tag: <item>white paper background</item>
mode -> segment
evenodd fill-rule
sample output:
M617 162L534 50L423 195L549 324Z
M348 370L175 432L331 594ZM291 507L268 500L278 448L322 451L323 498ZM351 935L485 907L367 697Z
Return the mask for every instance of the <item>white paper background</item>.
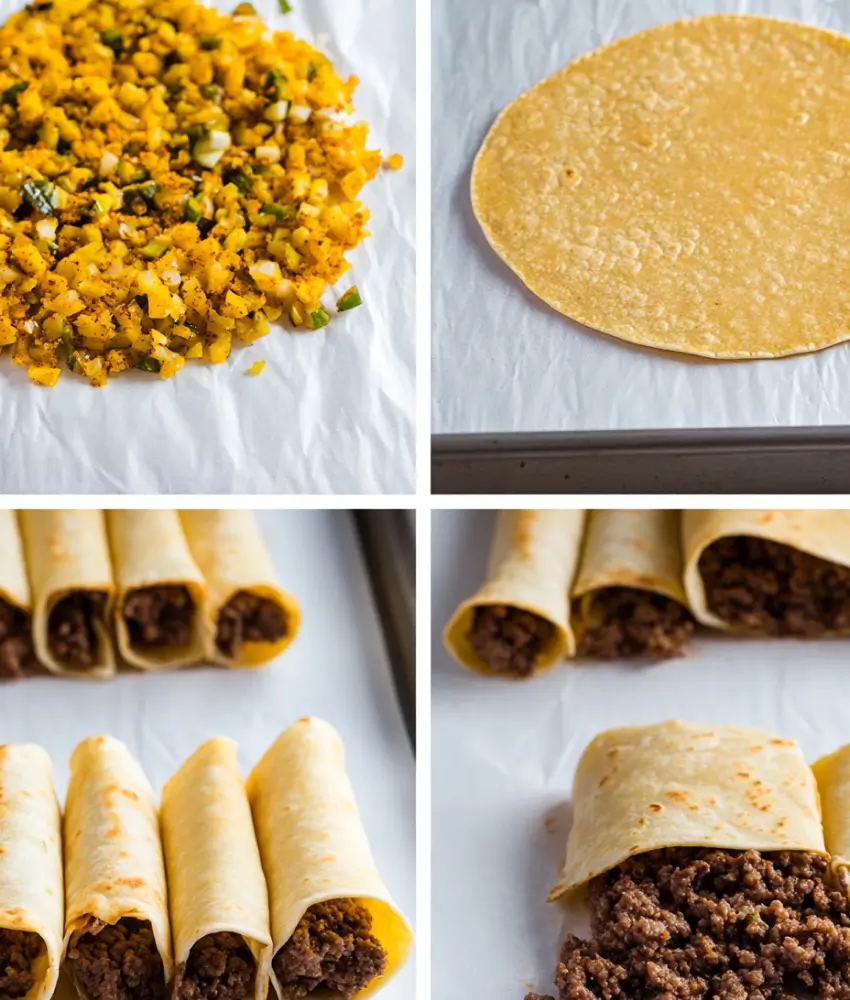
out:
M342 75L357 74L362 82L355 95L357 118L370 122L372 142L385 153L402 152L406 167L400 172L384 169L364 190L363 199L372 212L371 237L349 256L353 266L329 301L356 282L365 304L319 331L293 334L279 327L249 349L236 349L223 367L192 362L171 381L129 372L97 390L66 372L53 390L39 387L5 355L0 359L0 493L406 493L414 490L415 105L413 0L292 0L293 14L281 15L277 0L253 0L267 24L319 43ZM260 377L248 377L245 371L259 358L268 363ZM0 0L0 20L24 2ZM218 0L221 10L232 10L236 1Z
M52 757L59 797L64 802L68 778L68 761L75 746L89 734L109 733L125 741L142 765L158 797L164 784L197 747L215 734L237 739L243 778L287 725L308 714L323 717L338 729L346 744L347 767L380 872L399 906L413 921L415 876L414 766L351 517L345 512L261 512L260 517L282 583L300 599L304 624L294 644L281 658L259 671L200 669L157 675L122 674L111 682L88 682L58 678L30 679L3 684L0 693L0 742L33 741L45 747ZM380 995L387 1000L413 1000L415 979L412 961Z
M564 908L545 902L561 866L570 825L569 800L575 766L586 744L600 731L619 725L644 724L676 717L702 722L756 726L799 741L808 761L850 742L847 705L850 694L850 641L746 641L701 636L686 659L651 666L563 666L524 684L478 677L458 666L443 650L440 632L457 604L482 582L494 513L439 511L433 513L432 883L434 994L440 1000L467 1000L471 981L476 995L492 1000L521 1000L530 988L551 994L557 952L567 925ZM571 929L582 934L582 925L572 921Z
M748 427L782 425L833 425L850 423L850 344L817 354L770 361L718 362L635 347L590 330L560 316L532 295L488 246L471 211L468 190L471 162L498 111L528 88L588 50L654 25L689 15L716 13L756 13L793 18L837 30L850 31L850 4L842 0L450 0L435 0L433 22L433 231L433 429L436 433Z

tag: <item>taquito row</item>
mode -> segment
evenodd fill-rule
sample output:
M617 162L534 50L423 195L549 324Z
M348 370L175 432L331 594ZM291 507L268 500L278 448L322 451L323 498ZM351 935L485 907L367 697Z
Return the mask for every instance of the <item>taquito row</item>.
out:
M413 936L378 874L346 772L342 740L328 723L305 717L283 733L242 783L234 741L219 736L202 745L164 787L159 813L149 781L124 744L109 736L88 737L74 750L64 818L57 802L50 759L41 747L23 744L0 747L0 995L31 1000L49 1000L63 964L83 1000L157 1000L169 994L174 1000L263 1000L271 992L282 1000L310 997L352 998L376 992L404 964Z
M807 637L850 634L850 510L786 511L742 510L602 510L590 511L519 510L500 512L485 584L459 606L445 630L445 646L460 663L482 674L526 677L566 658L618 659L634 657L667 658L681 655L697 624L744 635Z
M107 678L114 676L119 662L147 672L211 662L237 668L259 666L277 656L294 640L301 619L298 604L281 586L253 513L241 510L65 510L0 511L0 677L22 676L41 667L56 675Z

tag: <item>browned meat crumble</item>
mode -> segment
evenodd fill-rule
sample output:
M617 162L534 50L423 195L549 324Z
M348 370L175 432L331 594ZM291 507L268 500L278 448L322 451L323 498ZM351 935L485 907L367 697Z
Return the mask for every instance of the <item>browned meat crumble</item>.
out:
M0 677L7 678L21 677L36 667L36 663L33 651L30 616L14 606L0 599Z
M476 608L472 626L468 636L471 647L492 672L524 677L529 676L533 672L540 654L554 637L555 629L551 622L529 611L507 605L490 605Z
M578 656L611 660L630 657L673 658L683 655L685 644L694 632L694 621L689 611L677 601L650 591L625 587L610 587L598 591L594 596L594 612L602 622L587 629L579 641Z
M255 960L246 942L240 935L228 932L220 932L207 935L193 945L185 966L178 971L178 984L175 994L176 1000L244 1000L253 996L256 967Z
M51 611L48 622L48 643L51 653L61 663L72 670L82 670L95 666L99 647L94 623L103 619L107 601L107 594L97 591L78 591L61 599Z
M195 604L186 585L161 585L137 589L129 594L124 603L124 613L127 623L131 645L135 648L175 646L185 646L191 643Z
M285 637L288 632L288 624L284 612L275 601L247 591L240 591L227 603L220 613L217 627L216 642L218 649L228 658L237 659L245 642L263 642L274 643Z
M73 935L70 942L66 962L73 977L89 1000L160 1000L165 985L163 965L149 922L123 917L115 924L106 924L97 920L88 931Z

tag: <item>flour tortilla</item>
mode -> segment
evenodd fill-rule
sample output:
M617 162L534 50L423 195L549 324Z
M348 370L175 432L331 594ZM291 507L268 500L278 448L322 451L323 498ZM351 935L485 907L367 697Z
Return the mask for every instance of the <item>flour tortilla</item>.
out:
M709 847L768 851L796 850L826 853L816 783L796 742L749 728L697 724L676 720L652 725L609 730L597 736L585 750L578 765L573 788L573 822L563 871L549 898L556 900L635 855L665 847Z
M826 848L830 854L833 871L850 869L850 745L843 747L831 754L820 758L812 767L819 788Z
M405 963L414 939L409 924L393 902L377 870L345 768L344 749L340 736L328 723L316 718L303 718L280 735L249 776L247 788L269 891L274 956L285 944L308 909L315 904L336 899L354 898L369 910L373 918L372 932L387 952L387 971L356 996L365 997L379 991ZM272 970L271 979L278 996L282 997L281 986ZM316 992L315 1000L334 995Z
M481 147L472 174L472 205L491 246L535 294L561 313L588 326L640 345L717 358L769 358L821 349L850 338L850 279L842 234L850 229L850 173L847 168L845 117L850 91L850 39L796 22L724 14L665 24L589 53L524 94L502 112Z
M70 761L70 777L64 821L66 903L64 949L66 954L73 933L87 931L97 919L111 925L125 917L150 923L164 969L163 989L173 976L173 967L165 875L156 806L152 790L141 768L123 743L107 735L87 737L75 750Z
M205 624L207 655L214 661L230 667L256 667L268 662L282 653L294 641L300 625L300 609L297 600L282 588L254 513L247 510L183 510L180 515L191 551L205 579L209 594ZM237 660L227 656L215 645L220 612L242 590L271 600L279 605L287 620L287 634L277 642L244 642Z
M256 961L255 1000L264 1000L267 994L271 959L271 943L267 891L245 788L239 773L236 742L218 736L201 746L166 784L162 794L161 817L176 965L175 996L179 989L182 970L194 945L206 935L228 931L243 937Z
M22 533L32 591L33 613L33 642L37 659L55 675L109 678L116 673L115 656L109 626L114 585L103 512L98 510L25 510L20 512ZM79 591L98 591L108 595L103 622L95 625L98 644L97 663L83 671L74 670L58 661L49 650L48 627L51 612L63 598Z
M23 1000L50 1000L59 976L62 943L63 891L62 850L59 807L54 787L52 767L47 751L29 743L0 746L0 902L0 928L37 933L44 942L44 951L34 964L35 984Z
M536 672L551 666L567 656L574 656L576 646L569 615L569 595L580 554L585 512L573 510L513 510L500 512L492 547L486 581L480 589L459 606L446 627L444 639L448 651L463 665L479 673L489 674L488 666L477 656L468 639L477 608L493 605L507 605L531 612L547 620L554 626L555 634L549 646L539 656Z
M850 510L687 510L682 515L683 546L685 561L685 586L689 602L696 618L703 624L714 628L730 630L732 626L709 610L703 583L699 570L699 561L703 551L721 538L732 536L755 536L771 540L838 564L850 567Z
M600 591L616 586L648 591L671 599L687 607L687 601L682 579L683 568L681 547L680 512L676 510L595 510L589 516L579 571L573 589L573 627L578 640L588 626L595 624L594 600Z
M205 620L206 586L200 570L194 560L183 532L178 514L173 510L110 510L107 515L117 591L115 618L116 639L122 658L131 665L144 670L172 669L197 663L205 657ZM141 649L133 645L124 612L125 601L134 591L161 585L181 585L187 588L196 608L190 643L175 648L167 646Z
M1 509L0 514L0 600L28 614L32 612L31 593L27 573L19 522L15 510Z

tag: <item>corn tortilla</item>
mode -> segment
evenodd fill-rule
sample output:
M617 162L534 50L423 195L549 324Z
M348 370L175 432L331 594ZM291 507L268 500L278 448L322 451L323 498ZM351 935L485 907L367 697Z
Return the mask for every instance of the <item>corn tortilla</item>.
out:
M637 344L715 358L770 358L822 349L850 338L850 277L842 234L850 225L850 187L845 119L850 87L850 38L797 23L750 16L709 16L662 25L590 53L526 92L501 113L478 154L472 177L472 202L489 243L532 291L559 312L590 327Z

